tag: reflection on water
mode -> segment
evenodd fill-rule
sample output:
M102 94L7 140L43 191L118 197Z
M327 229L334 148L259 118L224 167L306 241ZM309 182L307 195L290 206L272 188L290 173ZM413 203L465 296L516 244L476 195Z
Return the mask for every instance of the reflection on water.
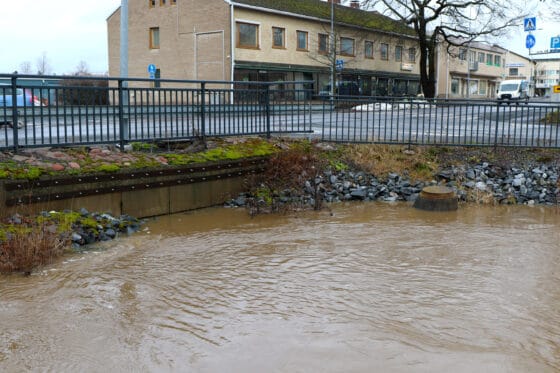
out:
M368 204L335 205L333 212L309 212L293 216L264 216L250 219L243 210L211 209L159 218L148 223L145 231L105 248L70 257L30 277L0 276L0 370L9 372L32 371L72 371L325 372L419 371L424 372L552 372L560 370L560 213L550 208L466 206L455 212L433 213L413 209L407 204Z

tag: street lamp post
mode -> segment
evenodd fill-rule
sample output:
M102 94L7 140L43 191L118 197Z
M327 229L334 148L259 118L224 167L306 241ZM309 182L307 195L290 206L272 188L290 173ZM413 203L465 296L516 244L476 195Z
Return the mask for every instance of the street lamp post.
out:
M331 66L330 77L330 96L333 97L335 90L335 67L336 59L335 46L334 23L334 0L330 0L331 4L331 14L330 24L331 28L330 33L330 57L331 55L330 62Z

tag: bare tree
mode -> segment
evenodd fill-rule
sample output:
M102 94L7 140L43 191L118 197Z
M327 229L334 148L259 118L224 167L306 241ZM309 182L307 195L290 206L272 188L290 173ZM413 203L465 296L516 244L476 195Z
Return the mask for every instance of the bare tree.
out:
M20 64L20 73L25 74L31 74L32 72L31 62L29 61L25 61Z
M37 74L40 75L47 75L51 73L51 67L47 57L47 53L43 52L41 56L37 59L36 64Z
M438 43L443 42L448 46L448 54L450 51L450 47L467 45L477 38L481 39L503 35L510 28L522 24L522 19L532 12L525 3L514 0L509 1L499 0L365 0L364 5L371 9L377 9L384 14L400 21L414 29L418 39L419 49L420 81L424 95L429 98L434 98L436 91L436 65L437 61L436 50Z
M88 64L85 61L81 60L76 67L76 69L74 73L74 75L81 76L86 76L90 75Z

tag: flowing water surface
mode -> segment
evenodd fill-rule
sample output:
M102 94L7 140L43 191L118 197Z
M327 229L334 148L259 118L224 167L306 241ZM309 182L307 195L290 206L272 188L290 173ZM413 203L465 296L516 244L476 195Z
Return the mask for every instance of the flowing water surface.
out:
M72 254L30 276L0 276L0 372L44 371L63 372L522 372L560 372L560 214L557 208L462 206L457 212L435 213L416 210L405 204L364 203L335 206L332 211L308 212L291 215L248 217L244 210L214 208L148 220L142 232L81 254Z

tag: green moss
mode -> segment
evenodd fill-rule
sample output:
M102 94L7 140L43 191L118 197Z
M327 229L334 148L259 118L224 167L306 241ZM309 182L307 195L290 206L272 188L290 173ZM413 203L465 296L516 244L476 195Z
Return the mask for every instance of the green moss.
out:
M24 165L22 166L10 161L6 162L0 163L0 178L7 179L7 178L14 179L24 179L31 180L39 178L44 172L43 170L37 167Z
M102 164L96 167L99 172L104 172L111 173L116 172L120 170L120 166L119 166L115 164Z

